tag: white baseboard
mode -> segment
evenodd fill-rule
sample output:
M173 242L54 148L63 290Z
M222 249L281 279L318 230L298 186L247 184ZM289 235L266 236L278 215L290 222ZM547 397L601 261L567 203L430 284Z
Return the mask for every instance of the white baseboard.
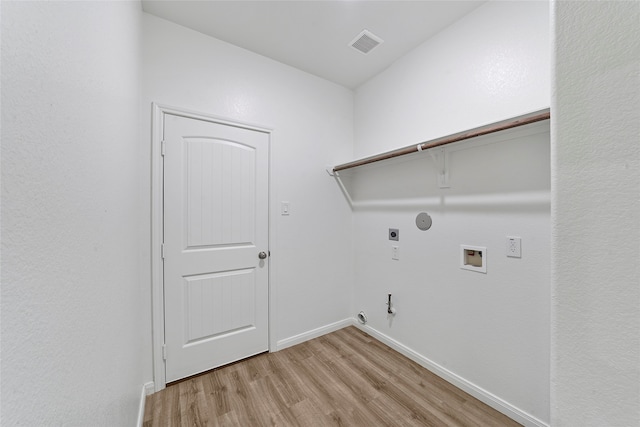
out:
M281 340L277 341L276 347L276 351L278 351L312 339L343 328L353 324L353 319L348 318L343 320L300 334Z
M148 382L144 384L145 394L148 395L153 394L155 391L155 386L154 382Z
M154 391L154 382L147 382L142 386L142 390L140 399L138 416L137 423L137 427L143 427L144 417L145 406L146 400L146 396L152 394Z
M379 341L387 345L432 372L455 386L471 395L484 403L527 427L550 427L546 423L512 405L489 392L432 361L388 336L366 325L362 325L354 317L351 323Z

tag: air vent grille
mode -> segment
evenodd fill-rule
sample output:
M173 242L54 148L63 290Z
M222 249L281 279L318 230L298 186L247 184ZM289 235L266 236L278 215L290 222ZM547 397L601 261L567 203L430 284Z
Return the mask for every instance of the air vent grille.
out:
M384 41L367 30L364 30L349 43L349 45L363 54L367 54L373 49L379 45Z

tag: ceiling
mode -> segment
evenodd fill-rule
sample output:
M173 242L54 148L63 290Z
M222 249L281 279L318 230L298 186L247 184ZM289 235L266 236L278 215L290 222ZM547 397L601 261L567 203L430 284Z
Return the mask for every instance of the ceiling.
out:
M388 67L396 60L444 28L484 3L478 0L468 1L370 1L356 0L334 1L325 0L307 1L237 1L141 0L144 11L291 66L350 88L354 89ZM382 39L382 43L365 55L350 46L351 42L365 29Z

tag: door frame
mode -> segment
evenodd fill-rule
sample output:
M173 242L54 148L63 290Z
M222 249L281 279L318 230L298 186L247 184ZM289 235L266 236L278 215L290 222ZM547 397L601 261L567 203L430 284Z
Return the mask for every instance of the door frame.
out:
M152 106L151 189L151 258L152 340L154 391L160 391L166 387L166 380L165 361L163 356L165 343L164 280L162 251L164 214L163 205L163 183L164 175L162 149L162 131L164 127L164 114L169 114L252 130L267 133L269 137L268 176L269 182L268 209L269 217L268 222L269 250L272 246L273 232L271 219L273 215L271 196L273 192L272 186L274 182L272 175L273 155L273 130L266 127L240 122L186 109L160 104L153 102ZM273 261L270 256L269 261L268 292L268 341L269 352L275 351L277 344L275 340L275 301L272 277L273 273Z

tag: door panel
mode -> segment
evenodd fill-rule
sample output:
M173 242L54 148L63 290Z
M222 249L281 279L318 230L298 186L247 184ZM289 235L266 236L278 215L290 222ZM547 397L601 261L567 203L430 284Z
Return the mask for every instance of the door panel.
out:
M185 344L191 344L219 336L230 331L238 331L254 327L256 319L254 310L256 290L255 286L256 280L253 268L244 270L228 271L217 273L184 277L186 326L185 337Z
M255 241L255 202L256 198L255 169L256 156L255 149L239 144L218 139L184 138L186 170L187 175L185 184L187 192L185 224L187 228L187 248L210 246L248 244Z
M165 311L166 379L170 382L268 350L268 260L260 260L257 253L268 250L268 161L269 135L263 132L169 114L164 115L164 238L165 250L164 279Z

